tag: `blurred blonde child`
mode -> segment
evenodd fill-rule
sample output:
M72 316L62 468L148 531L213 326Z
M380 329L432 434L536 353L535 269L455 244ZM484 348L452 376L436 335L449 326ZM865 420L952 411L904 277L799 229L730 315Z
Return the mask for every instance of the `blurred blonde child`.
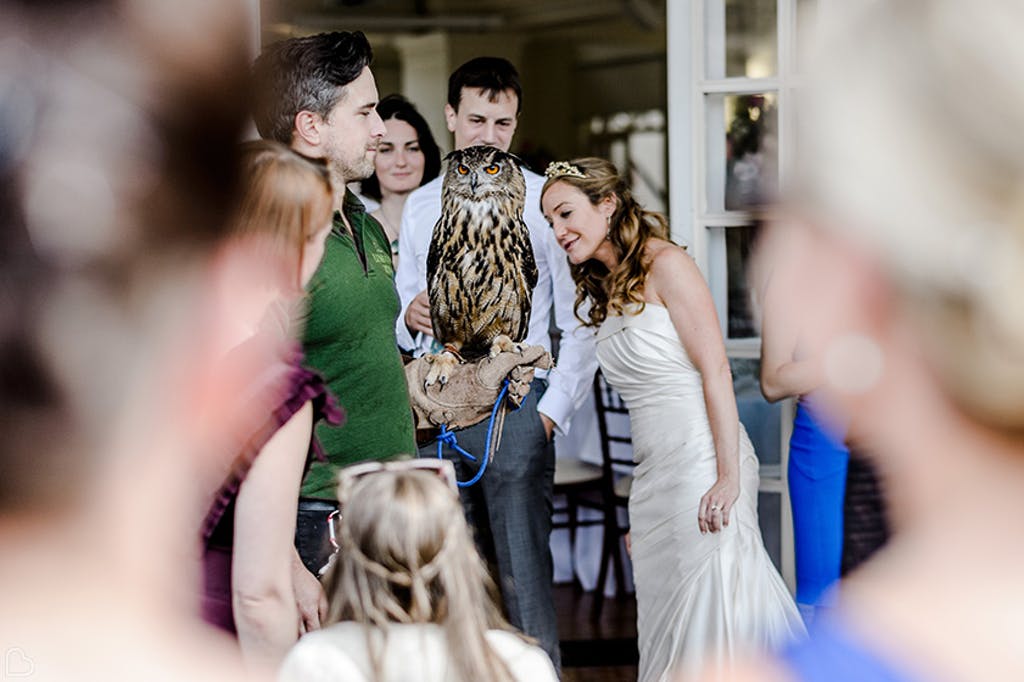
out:
M557 679L548 655L511 629L498 612L492 597L493 586L472 541L454 482L454 471L449 461L421 459L390 464L370 463L352 466L341 471L339 485L340 515L336 522L338 551L325 583L330 602L326 629L305 636L287 656L279 679L289 682L315 681L434 682L459 680L463 682L552 681Z

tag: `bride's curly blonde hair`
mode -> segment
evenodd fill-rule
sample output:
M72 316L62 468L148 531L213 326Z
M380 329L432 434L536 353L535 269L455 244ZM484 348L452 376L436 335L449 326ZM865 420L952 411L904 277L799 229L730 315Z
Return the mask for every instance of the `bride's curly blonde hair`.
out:
M619 263L611 272L603 263L593 259L569 267L577 288L574 310L577 317L587 326L599 326L610 313L622 314L625 307L635 303L642 309L644 305L643 291L650 265L645 255L646 245L651 238L669 239L669 228L666 219L660 214L643 209L633 196L631 191L612 163L600 158L586 157L559 164L553 164L549 171L541 196L556 182L563 182L583 192L594 206L609 196L616 200L615 209L610 217L607 238L613 247ZM586 320L580 312L586 302L590 302Z

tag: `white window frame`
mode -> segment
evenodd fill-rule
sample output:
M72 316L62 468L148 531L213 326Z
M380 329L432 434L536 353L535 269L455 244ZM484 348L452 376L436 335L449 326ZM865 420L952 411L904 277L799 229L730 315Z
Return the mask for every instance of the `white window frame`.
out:
M670 180L669 197L673 239L687 245L709 284L726 340L727 355L731 358L758 358L761 339L728 339L728 287L724 240L714 238L711 230L728 229L750 224L753 216L747 211L709 211L707 184L712 170L721 178L725 168L709 168L709 129L705 99L708 94L733 94L772 93L776 96L779 186L786 187L792 145L794 92L801 84L795 69L797 0L776 0L776 72L768 78L705 78L709 36L706 30L706 10L712 0L667 2L669 174ZM795 591L795 561L791 510L785 473L788 462L788 450L795 405L792 399L785 401L780 412L780 464L762 466L760 492L781 495L781 573L791 591ZM716 156L716 161L724 163L725 153ZM724 39L724 28L716 38Z

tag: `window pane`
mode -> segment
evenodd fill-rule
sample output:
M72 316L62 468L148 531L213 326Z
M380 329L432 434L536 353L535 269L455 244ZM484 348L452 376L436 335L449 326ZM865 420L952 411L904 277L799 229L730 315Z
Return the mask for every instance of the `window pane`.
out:
M778 187L777 120L777 96L774 92L742 95L726 95L714 94L705 96L707 129L707 207L710 214L726 210L745 210L766 204L776 195Z
M728 339L738 339L755 338L759 336L759 329L755 323L753 303L750 299L750 289L747 276L752 255L751 251L758 233L756 225L739 225L728 227L708 227L708 265L707 280L722 327L722 334Z
M762 78L773 76L777 71L777 31L776 27L777 9L775 0L708 0L705 6L705 33L707 44L707 79L734 77Z
M740 420L749 435L761 465L762 474L775 469L781 477L780 461L781 423L782 405L766 402L760 392L759 382L760 362L757 358L729 358ZM777 568L781 570L781 496L778 492L762 491L758 495L759 520L766 548Z
M777 469L780 461L780 434L781 404L772 404L765 401L761 395L758 381L760 365L759 359L730 358L738 409L740 420L749 435L761 465L762 473L767 469ZM777 569L781 570L781 509L782 497L778 492L761 491L758 495L759 520L765 546Z
M755 358L730 358L729 362L732 371L734 388L740 420L748 434L763 468L780 463L781 421L782 407L781 403L768 403L761 394L759 381L760 361Z
M778 493L768 492L761 492L758 496L758 506L759 522L765 547L776 569L781 573L782 569L781 562L781 530L782 526L781 515L782 496Z
M727 301L727 337L733 339L759 337L759 330L756 325L747 274L749 270L752 249L757 235L757 227L752 225L726 229Z
M798 73L806 70L808 65L806 60L804 47L810 34L815 28L818 18L819 0L797 0L796 7L796 66Z
M663 131L641 131L632 133L629 138L630 152L630 186L636 200L648 210L664 213L667 207L667 189L665 157L666 139Z
M770 94L760 94L729 96L725 98L724 112L726 129L726 165L725 210L741 210L766 203L778 193L776 95Z

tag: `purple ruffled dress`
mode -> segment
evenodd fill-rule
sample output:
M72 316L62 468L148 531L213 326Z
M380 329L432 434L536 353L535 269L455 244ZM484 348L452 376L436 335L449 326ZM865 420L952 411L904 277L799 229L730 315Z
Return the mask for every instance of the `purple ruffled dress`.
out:
M343 413L326 385L318 374L302 366L303 354L296 347L287 362L275 370L267 371L265 391L284 396L268 418L247 441L232 464L230 472L219 489L203 523L201 534L203 545L203 569L204 581L201 608L202 618L207 622L232 633L236 633L233 616L231 593L231 568L235 502L240 488L259 453L272 436L300 410L308 400L313 402L314 424L321 419L333 425L340 425L343 421ZM314 434L306 462L307 469L313 456L321 460L326 459Z

